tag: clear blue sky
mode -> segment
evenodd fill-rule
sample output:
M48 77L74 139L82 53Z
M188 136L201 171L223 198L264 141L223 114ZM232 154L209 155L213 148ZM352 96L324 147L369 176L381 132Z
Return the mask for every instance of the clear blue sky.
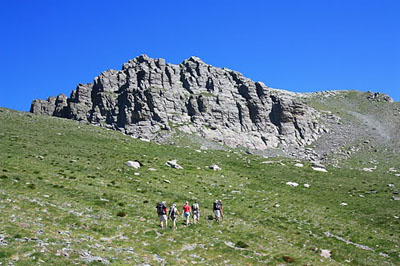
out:
M38 1L2 1L0 12L0 106L19 110L28 111L32 100L62 93L69 95L78 83L92 82L94 77L109 68L120 69L123 63L143 53L155 58L160 57L171 63L178 63L193 55L200 57L207 63L236 70L256 81L262 81L271 87L301 92L322 90L349 89L380 91L389 94L400 102L400 0L354 0L236 1L232 0L204 1L83 1Z

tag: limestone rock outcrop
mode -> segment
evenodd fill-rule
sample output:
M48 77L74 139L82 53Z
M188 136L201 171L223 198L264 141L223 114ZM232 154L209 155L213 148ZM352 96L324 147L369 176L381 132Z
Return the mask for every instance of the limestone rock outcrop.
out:
M324 131L324 127L318 122L320 113L308 106L292 93L272 90L261 82L254 82L238 72L223 68L217 68L207 64L197 57L191 57L178 65L166 63L164 59L154 59L142 55L122 65L122 70L107 70L94 79L94 83L78 85L69 98L61 94L56 97L50 97L46 100L34 100L31 106L31 113L61 117L90 123L118 130L133 136L151 139L164 132L179 130L191 134L197 134L205 138L233 147L241 146L251 149L263 150L271 147L286 146L305 146L316 140Z

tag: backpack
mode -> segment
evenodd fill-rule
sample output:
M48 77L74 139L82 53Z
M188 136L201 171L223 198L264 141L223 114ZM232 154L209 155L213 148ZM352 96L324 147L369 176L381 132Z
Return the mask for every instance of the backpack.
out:
M157 204L157 207L156 205L158 215L163 215L165 214L164 209L165 209L165 205L161 202Z
M200 206L196 203L192 205L192 210L194 213L198 213L199 207Z
M169 211L169 215L171 218L175 218L176 216L176 211L177 211L176 207L171 207Z

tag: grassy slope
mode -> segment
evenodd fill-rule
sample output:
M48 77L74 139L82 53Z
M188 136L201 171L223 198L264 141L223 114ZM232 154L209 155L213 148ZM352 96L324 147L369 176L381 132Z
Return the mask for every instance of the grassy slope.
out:
M192 264L198 262L213 264L284 264L283 256L290 256L299 264L325 265L334 264L373 265L400 264L398 241L400 237L399 202L391 200L393 188L386 187L390 182L399 186L399 178L382 172L368 173L344 169L329 169L329 173L314 172L307 164L304 168L295 168L292 161L283 159L283 164L262 164L263 158L245 154L222 151L195 152L191 149L148 143L133 139L116 132L61 119L40 116L0 109L0 259L2 263L14 261L16 265L30 265L34 262L44 264L101 264L97 262L84 262L85 252L103 258L116 265L146 263ZM191 200L198 198L203 211L201 225L183 227L180 219L178 231L160 230L154 208L157 201L177 202L180 208L184 200ZM211 213L212 201L220 197L224 202L226 217L221 225L205 219ZM326 231L354 242L371 247L375 252L361 249L325 235ZM138 159L145 165L136 171L124 166L125 161ZM185 170L170 169L164 162L176 158ZM332 259L322 258L316 249L332 250ZM236 243L243 240L250 247L243 249L228 246L229 242ZM205 167L213 163L219 164L223 171L216 172ZM297 182L301 185L295 189L285 184L289 181ZM364 193L372 189L378 190L377 194ZM118 212L126 212L126 217L118 217ZM309 189L303 187L304 183L312 184ZM157 168L156 172L148 171L149 167ZM170 184L164 183L164 179L171 180ZM339 206L344 201L349 206Z

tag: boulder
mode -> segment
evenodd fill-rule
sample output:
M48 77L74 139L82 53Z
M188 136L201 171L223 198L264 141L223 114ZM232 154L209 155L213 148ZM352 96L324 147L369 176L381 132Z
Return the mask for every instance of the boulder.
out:
M131 167L135 169L136 169L140 168L142 164L138 161L128 161L124 163L126 164L125 165L129 166L127 167Z
M178 169L183 169L183 167L178 164L177 161L178 160L169 160L171 161L167 161L166 164L167 165L171 167L171 168Z
M209 166L209 169L211 169L215 171L221 171L222 170L218 165L214 164L213 164Z

